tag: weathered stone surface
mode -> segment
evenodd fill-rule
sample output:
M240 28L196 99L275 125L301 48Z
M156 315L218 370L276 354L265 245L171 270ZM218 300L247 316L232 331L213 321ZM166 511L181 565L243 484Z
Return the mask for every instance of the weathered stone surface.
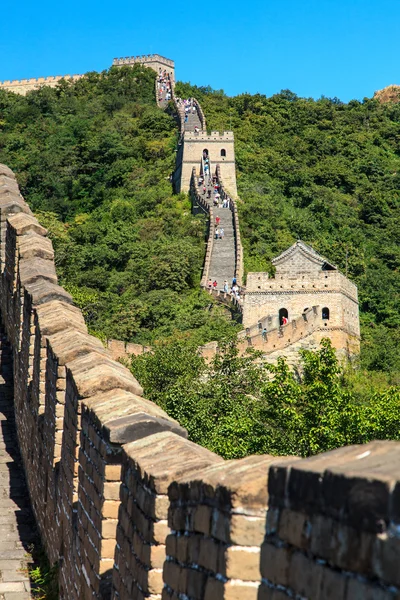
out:
M87 328L81 311L76 307L61 300L53 300L35 307L35 311L38 316L41 333L47 336L53 335L59 332L69 329L77 330L87 334Z
M127 444L123 446L125 452L137 466L142 477L147 476L149 485L158 493L166 494L170 483L174 480L183 476L187 477L214 463L223 462L223 459L211 452L181 437L169 432L155 434L141 440Z
M105 392L117 388L124 389L140 396L143 394L143 389L134 377L127 369L100 353L92 352L75 359L68 363L67 366L72 375L79 394L81 398L87 398L95 395L101 392Z
M19 238L19 254L20 258L25 259L36 257L48 260L54 260L54 252L51 240L48 238L35 232L30 232Z
M26 286L28 284L42 278L47 280L56 285L58 280L53 259L49 260L38 257L32 257L28 259L21 260L19 264L19 273L22 285Z
M57 357L59 365L65 365L79 357L89 353L94 352L107 356L108 354L100 340L86 333L76 329L72 329L63 330L50 336L49 343L52 350Z
M13 180L15 180L16 179L13 171L7 166L3 164L0 164L0 176L5 176Z
M133 440L137 440L164 431L170 431L177 435L187 438L187 431L174 421L168 418L154 417L143 412L138 414L118 418L108 421L104 426L105 438L109 441L113 443L125 444Z
M187 438L187 432L174 420L169 417L163 410L153 403L125 390L119 389L114 389L110 391L99 394L84 401L84 407L90 410L99 430L103 429L104 435L109 442L122 444L162 431L170 431Z
M28 232L34 232L40 235L45 236L47 235L47 231L44 227L40 225L37 219L33 215L18 213L20 214L13 215L8 218L9 225L15 230L16 235L22 235Z
M33 303L36 306L50 301L59 300L63 302L73 304L72 296L60 286L40 277L39 279L31 283L26 284L25 288L32 297Z

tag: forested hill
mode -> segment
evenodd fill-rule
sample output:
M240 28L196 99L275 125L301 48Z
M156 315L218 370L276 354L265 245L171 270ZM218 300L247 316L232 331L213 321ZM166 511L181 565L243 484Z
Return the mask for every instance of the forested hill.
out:
M170 336L190 334L198 343L220 338L232 325L217 305L210 310L210 298L199 289L204 252L205 219L192 217L188 197L173 196L169 177L174 168L178 129L173 119L155 105L155 71L139 65L134 67L112 68L107 72L88 74L76 83L63 82L55 89L45 87L24 97L0 90L0 162L7 164L16 172L22 193L42 223L48 227L55 246L57 267L62 283L72 294L83 311L91 331L101 336L145 343Z
M139 65L90 74L74 84L63 82L56 89L43 88L24 97L0 91L0 160L16 171L22 192L53 237L61 282L74 294L93 331L106 336L146 343L167 337L188 334L198 343L220 338L233 327L216 306L210 310L209 298L198 290L204 251L204 220L191 216L188 198L172 195L169 176L174 168L178 129L173 119L155 106L154 72ZM183 97L196 95L205 111L209 128L235 131L241 224L247 270L270 270L272 258L300 237L339 266L357 283L360 292L364 368L391 373L391 380L398 383L400 369L399 262L400 104L380 104L374 100L344 104L335 99L302 99L287 91L269 98L244 94L230 99L218 91L178 83L177 94Z
M343 104L337 99L324 98L317 100L300 98L288 90L272 97L244 94L230 99L221 92L178 83L177 94L185 97L193 95L201 102L209 127L218 130L233 129L235 133L238 189L243 203L240 207L242 238L245 248L245 263L247 270L271 270L270 259L284 250L297 239L301 238L331 260L358 285L361 309L363 365L372 370L400 371L400 115L400 104L381 104L372 98Z

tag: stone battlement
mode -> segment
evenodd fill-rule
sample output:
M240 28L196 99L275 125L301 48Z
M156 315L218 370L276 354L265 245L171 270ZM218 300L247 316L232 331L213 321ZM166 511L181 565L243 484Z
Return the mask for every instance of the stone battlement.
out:
M283 294L314 292L312 293L325 292L329 290L340 291L346 294L357 303L358 297L357 286L342 274L338 271L322 271L317 273L302 275L301 273L289 277L281 275L274 277L269 277L267 273L262 273L252 272L248 274L246 286L246 293L262 294L268 292L278 292Z
M113 62L113 66L133 65L139 63L143 64L152 63L156 63L163 64L174 69L175 65L174 61L166 58L158 54L151 54L147 55L143 55L133 56L128 57L114 58Z
M205 132L200 131L199 133L189 132L184 132L184 141L197 141L218 142L226 140L229 141L234 141L234 132L230 131L223 132L221 133L217 131L213 131L209 134Z
M7 80L0 82L0 89L17 93L24 95L29 91L38 89L42 86L52 87L56 87L60 80L64 79L70 81L77 81L83 77L83 75L75 75L53 76L14 80Z

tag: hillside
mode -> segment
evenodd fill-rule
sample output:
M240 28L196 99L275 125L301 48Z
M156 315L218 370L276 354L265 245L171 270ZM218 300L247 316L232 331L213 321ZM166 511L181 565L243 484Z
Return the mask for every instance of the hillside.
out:
M155 72L137 64L134 68L114 68L102 73L90 73L74 84L63 82L55 89L46 88L28 93L26 97L0 90L0 160L15 170L23 194L40 220L49 230L55 246L58 272L62 283L73 295L78 305L82 308L91 331L102 337L149 343L157 339L179 334L192 336L199 344L219 337L232 326L221 308L210 305L210 298L198 289L204 255L205 221L200 217L192 217L186 196L173 196L169 177L174 168L178 130L175 121L156 106L154 90Z
M183 333L198 343L220 338L233 327L219 307L210 307L210 299L198 289L204 252L204 220L192 217L187 197L172 195L169 176L174 167L177 130L174 120L155 106L153 71L140 66L89 74L74 84L64 82L56 89L43 88L24 97L0 91L0 158L17 172L22 192L45 225L49 227L56 249L60 278L83 309L91 330L99 335L146 343ZM177 95L198 97L206 114L209 128L235 130L241 225L246 270L272 270L270 260L300 237L339 266L359 287L362 329L362 362L365 369L388 373L390 382L397 383L400 370L399 262L400 106L369 100L344 104L336 99L304 100L287 91L271 97L244 94L230 99L221 91L178 84Z
M178 84L177 93L184 97L194 95L201 101L210 128L220 130L232 128L235 132L238 188L243 203L240 208L242 239L245 246L245 265L248 270L272 270L270 260L298 239L303 239L317 251L331 260L358 285L362 331L362 361L367 369L394 373L400 371L400 316L399 312L400 288L400 106L395 104L379 104L376 100L354 101L344 105L337 99L323 98L317 101L298 97L288 90L272 97L244 94L230 99L221 91Z

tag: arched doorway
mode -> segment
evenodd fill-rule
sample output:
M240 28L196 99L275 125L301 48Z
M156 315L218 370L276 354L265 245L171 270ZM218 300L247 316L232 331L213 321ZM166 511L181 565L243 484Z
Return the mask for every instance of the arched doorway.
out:
M323 307L322 310L322 319L325 320L329 320L330 318L330 312L328 307Z
M285 308L281 308L279 311L279 322L280 326L285 325L288 323L288 310Z

